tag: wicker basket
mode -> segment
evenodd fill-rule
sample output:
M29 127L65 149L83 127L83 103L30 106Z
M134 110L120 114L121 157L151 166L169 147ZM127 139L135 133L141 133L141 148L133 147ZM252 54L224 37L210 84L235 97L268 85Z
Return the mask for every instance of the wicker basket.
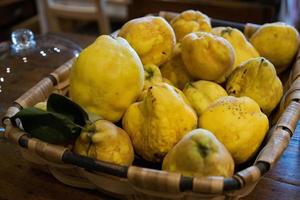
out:
M258 154L255 161L249 166L238 172L232 178L214 177L186 177L177 173L173 173L147 168L135 166L125 167L94 160L90 158L81 156L75 154L65 147L49 144L34 138L29 138L26 133L12 126L9 118L21 109L45 100L53 92L65 94L69 86L68 78L72 64L75 58L69 61L39 82L14 102L13 106L8 109L6 114L3 119L3 123L6 128L5 137L10 141L18 145L21 152L25 159L33 163L37 166L44 168L60 181L68 185L81 188L97 189L122 199L199 199L237 199L250 193L263 175L272 168L287 146L294 132L298 120L300 116L300 104L298 103L300 98L300 52L299 52L291 70L286 73L288 78L284 82L285 88L285 92L277 112L274 118L275 122L265 139L263 147ZM240 29L244 29L246 35L251 35L257 26L246 24L246 25L213 20L213 24L222 25L229 25ZM167 20L174 15L163 12L162 14Z

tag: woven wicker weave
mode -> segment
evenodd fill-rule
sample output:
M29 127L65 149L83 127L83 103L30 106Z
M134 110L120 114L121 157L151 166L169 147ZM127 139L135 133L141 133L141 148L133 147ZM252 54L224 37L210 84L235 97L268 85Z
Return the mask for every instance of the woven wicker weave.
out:
M122 199L195 199L237 199L248 194L255 186L259 180L267 171L271 169L287 147L296 127L300 114L300 104L298 103L300 98L300 51L295 60L293 67L290 71L287 81L284 82L285 86L285 93L280 104L280 108L274 118L275 123L268 133L263 147L260 151L254 163L243 170L238 172L232 178L214 177L205 178L193 177L185 177L177 173L173 173L134 166L127 167L110 164L74 154L65 147L49 144L34 138L28 138L26 133L12 126L9 118L23 108L28 107L45 100L53 92L65 94L69 86L68 78L72 64L75 59L69 61L34 86L14 102L13 106L8 109L3 121L6 128L5 137L19 147L24 158L38 166L43 167L60 181L68 185L81 188L97 189ZM249 24L246 25L226 23L229 25L244 29L245 34L250 36L258 26ZM169 13L161 13L168 21L173 15ZM224 22L216 21L221 24Z

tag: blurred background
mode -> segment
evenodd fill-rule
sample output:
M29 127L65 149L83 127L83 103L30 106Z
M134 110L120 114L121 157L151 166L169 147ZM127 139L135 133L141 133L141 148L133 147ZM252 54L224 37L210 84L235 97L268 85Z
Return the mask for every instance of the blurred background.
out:
M247 23L248 22L260 24L276 21L283 21L292 25L299 29L300 27L300 1L296 0L0 0L0 42L9 39L10 33L14 30L20 28L30 28L34 33L39 34L50 32L65 32L91 35L108 34L115 30L119 29L124 22L132 18L140 17L150 13L157 13L160 11L169 11L180 12L184 10L191 9L199 10L208 15L208 17Z

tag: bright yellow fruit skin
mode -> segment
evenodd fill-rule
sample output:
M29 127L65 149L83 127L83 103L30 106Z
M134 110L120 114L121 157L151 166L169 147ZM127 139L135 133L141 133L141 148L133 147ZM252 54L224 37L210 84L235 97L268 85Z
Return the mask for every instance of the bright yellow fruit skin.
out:
M232 72L234 63L235 57L234 49L228 41L221 37L213 35L209 33L201 32L197 32L195 33L191 33L185 36L182 41L182 56L184 63L188 70L191 75L195 78L205 80L214 81L220 83L225 81L227 76Z
M127 133L122 129L110 122L105 120L97 120L91 130L91 127L87 128L90 130L83 130L79 137L77 139L74 148L74 152L78 154L83 156L87 156L99 160L104 161L115 164L126 166L130 166L134 159L134 152L131 141Z
M221 86L216 83L208 81L201 80L199 81L187 83L183 91L185 95L199 116L200 116L203 111L211 104L218 99L225 96L228 96L227 92Z
M212 34L220 36L227 40L231 44L234 49L235 53L235 59L234 68L238 67L240 64L249 59L259 57L259 53L256 50L252 45L253 44L249 43L245 37L242 32L237 29L229 27L217 27L212 29Z
M254 46L261 56L269 60L275 67L278 74L282 72L289 67L291 63L297 52L299 45L299 34L295 28L289 25L282 23L269 23L262 26L254 33L250 39L251 44Z
M248 97L239 97L227 96L219 99L208 107L199 117L199 127L211 131L217 138L230 152L236 164L240 164L250 159L255 153L259 147L267 132L269 127L268 117L260 111L260 107L255 101Z
M82 51L72 68L70 78L70 96L72 100L80 105L89 112L93 113L113 122L119 121L127 108L135 101L142 91L144 84L144 73L143 66L137 54L130 46L127 41L122 38L113 39L109 36L103 35L98 38L94 43Z
M123 118L123 127L129 135L132 141L136 153L146 160L156 162L160 162L171 148L188 132L197 126L197 116L194 110L187 104L186 99L182 96L183 94L178 92L174 87L169 85L166 83L161 83L153 86L148 89L146 94L143 98L142 101L132 104L126 112Z
M247 96L251 98L257 102L265 114L269 115L279 102L283 94L283 89L282 84L279 78L277 77L275 69L272 63L270 63L267 59L260 57L256 58L253 58L245 62L231 74L226 84L226 89L229 95L238 96Z
M201 31L205 32L209 32L211 31L211 27L210 20L207 15L204 14L199 11L189 10L188 10L181 13L173 19L170 23L175 32L176 38L179 43L183 38L186 35L193 32L197 32Z
M223 144L219 142L215 136L210 132L204 129L195 129L184 136L168 153L165 157L163 161L162 169L167 171L180 173L185 176L197 176L201 177L208 176L215 176L232 177L234 170L234 162L232 157L228 151Z
M43 101L45 102L40 102L34 105L34 107L45 111L47 110L47 101Z
M153 85L157 83L163 82L162 75L160 70L156 65L150 64L146 64L148 65L144 65L145 78L144 89L144 90L147 89Z
M149 64L153 64L159 66L166 62L170 56L174 48L176 40L174 31L167 21L161 17L145 16L147 17L143 17L131 20L123 25L118 35L121 37L125 38L136 51L140 57L144 65Z
M181 47L180 43L177 43L173 52L170 59L163 65L162 65L160 69L163 77L167 79L176 87L180 89L183 89L186 83L192 80L192 76L190 75L183 62L181 55Z

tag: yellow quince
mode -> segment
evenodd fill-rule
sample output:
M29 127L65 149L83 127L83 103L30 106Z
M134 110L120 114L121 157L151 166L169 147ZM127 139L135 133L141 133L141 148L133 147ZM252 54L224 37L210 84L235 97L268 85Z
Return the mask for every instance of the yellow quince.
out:
M192 10L188 10L181 13L173 19L172 19L170 23L175 32L176 38L179 43L183 38L186 35L193 32L197 32L201 31L205 32L209 32L211 31L211 27L210 20L207 15L206 15L199 11Z
M136 102L129 107L124 116L122 121L123 127L130 137L136 153L146 160L156 162L160 162L171 148L188 132L196 127L197 123L197 116L194 110L190 106L182 93L177 89L165 83L160 83L148 88L147 92L140 102Z
M44 102L38 102L38 103L34 105L34 107L45 111L47 110L47 101L42 101Z
M168 171L180 173L185 176L197 176L201 177L206 176L220 176L229 177L233 175L234 169L234 163L233 159L228 151L223 144L219 142L212 132L202 129L195 129L190 132L183 137L168 153L165 157L163 161L162 169Z
M260 107L255 101L248 97L239 97L228 96L226 97L222 97L209 106L199 117L199 127L211 131L217 138L230 152L237 165L245 162L251 158L255 153L263 140L269 128L269 124L267 116L260 111Z
M228 41L221 37L213 35L209 33L201 32L197 32L195 33L191 33L185 36L182 41L182 58L185 65L190 74L195 78L204 80L213 81L220 83L225 81L228 75L232 72L234 64L235 56L234 50L232 46Z
M299 47L299 34L297 30L293 27L284 23L279 22L275 23L268 23L263 25L251 36L250 41L253 46L254 46L261 56L267 58L275 67L278 74L282 72L289 67L295 56Z
M230 75L226 84L226 89L229 95L237 96L239 97L243 96L247 96L251 98L257 102L265 114L269 115L279 102L283 94L283 89L282 84L279 78L277 77L275 68L274 68L273 64L266 59L261 57L253 58L245 62Z
M235 53L235 59L234 68L238 67L240 64L249 59L259 57L259 55L255 48L253 47L251 43L249 43L245 37L242 32L237 29L229 27L217 27L212 29L212 34L220 36L227 40L231 44L234 49Z
M121 37L125 38L136 51L140 57L144 65L149 64L153 64L159 66L167 61L171 54L174 48L176 40L174 31L167 21L161 17L146 16L146 17L137 18L129 21L123 25L118 34Z
M85 127L80 135L76 140L74 148L74 152L80 155L90 157L99 160L104 161L115 164L127 166L131 165L134 159L134 153L131 141L129 137L125 131L112 123L108 121L104 120L97 120L94 124L89 124Z
M69 92L72 100L80 105L89 112L103 117L103 118L113 122L119 121L128 107L135 101L142 91L144 84L144 73L143 66L137 54L124 38L118 38L114 39L110 36L102 35L94 43L82 51L72 67L70 77L70 88Z
M200 116L203 111L211 104L218 99L225 96L228 96L226 90L216 83L208 81L201 80L199 81L187 83L183 91L185 95L199 116Z
M170 81L174 86L180 89L183 89L186 83L192 80L192 76L190 75L183 62L181 55L181 47L180 43L177 43L173 52L170 59L163 65L162 65L160 69L163 77Z

